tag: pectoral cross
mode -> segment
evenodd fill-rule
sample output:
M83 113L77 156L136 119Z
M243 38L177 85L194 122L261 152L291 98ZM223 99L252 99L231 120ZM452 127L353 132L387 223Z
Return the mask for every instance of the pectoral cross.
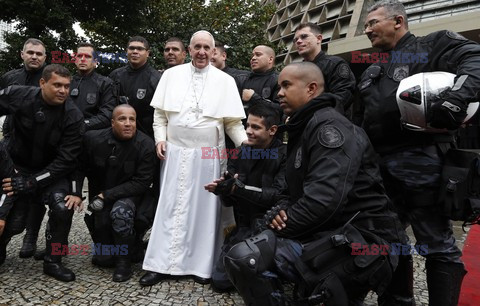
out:
M203 110L199 108L199 107L198 103L195 108L192 108L192 112L196 113L195 114L196 119L200 118L199 117L199 114L202 114L203 112Z

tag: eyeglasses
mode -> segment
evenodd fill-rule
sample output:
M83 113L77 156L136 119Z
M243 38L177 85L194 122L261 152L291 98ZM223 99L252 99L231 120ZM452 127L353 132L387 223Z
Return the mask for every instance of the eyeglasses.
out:
M297 37L295 37L293 41L294 41L295 44L299 39L304 40L306 39L311 35L307 34L302 34Z
M381 19L373 19L367 22L364 26L364 31L366 31L369 27L370 29L374 27L379 23L385 20L391 19L396 17L398 16L391 16Z
M136 51L134 50L142 51L146 50L146 48L142 46L129 46L127 49L131 51Z

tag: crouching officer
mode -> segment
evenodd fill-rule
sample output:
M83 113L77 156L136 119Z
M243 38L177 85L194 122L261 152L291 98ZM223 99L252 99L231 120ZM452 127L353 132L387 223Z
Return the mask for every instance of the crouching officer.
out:
M91 262L99 266L106 267L113 266L116 256L116 268L113 275L113 281L118 282L127 281L132 275L130 259L132 254L135 237L134 221L137 210L141 204L143 195L148 191L153 179L153 174L156 155L153 141L146 135L136 129L136 113L133 107L127 104L122 104L114 108L111 123L111 128L87 131L84 138L84 150L80 159L80 169L75 173L77 190L81 190L84 177L88 177L89 189L89 210L93 212L93 223L86 214L85 220L90 231L95 245L95 252L99 251L100 254L95 253Z
M241 146L234 151L230 151L227 172L225 176L205 186L205 189L220 196L225 206L233 206L235 219L236 227L225 239L221 254L215 263L212 275L212 290L219 292L227 291L234 289L224 269L224 258L227 251L235 244L254 235L256 224L262 220L263 216L274 204L277 196L286 190L285 174L286 154L286 146L275 136L280 122L280 118L277 109L267 104L261 104L249 107L246 132L248 139L247 143Z
M69 188L66 176L74 170L77 159L81 151L81 143L84 130L83 115L69 98L70 73L67 69L59 65L54 64L45 67L40 82L40 88L21 86L10 86L0 92L0 115L11 114L13 127L7 149L15 170L13 175L2 180L3 191L13 197L14 203L7 217L5 230L0 240L0 264L6 259L6 247L12 236L21 233L25 228L26 218L32 205L49 205L49 217L46 233L46 246L47 252L44 258L43 272L61 281L71 281L75 280L75 274L61 264L61 255L52 251L52 244L67 245L74 210L72 208L80 204L67 195Z
M380 292L386 288L397 262L397 257L385 250L378 252L379 246L394 242L404 242L405 235L395 214L387 208L388 199L385 193L373 149L364 131L353 124L335 110L335 96L328 93L323 93L323 75L315 64L308 62L289 64L279 75L279 95L281 107L290 118L286 126L288 133L286 175L289 197L281 198L264 217L264 221L273 230L267 230L234 246L226 255L225 266L230 279L237 289L247 305L284 305L287 299L282 292L279 277L297 283L299 303L324 303L328 305L344 305L355 302L361 302L370 289ZM353 242L372 251L377 245L377 252L367 252L363 255L354 256Z

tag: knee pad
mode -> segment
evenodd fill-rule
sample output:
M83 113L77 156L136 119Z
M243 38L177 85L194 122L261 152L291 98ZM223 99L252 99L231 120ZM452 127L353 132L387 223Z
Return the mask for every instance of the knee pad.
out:
M67 196L63 193L57 193L53 192L50 196L49 201L49 205L51 210L51 214L50 217L54 217L59 219L63 221L67 221L72 218L74 211L73 209L69 210L65 205L66 201L63 199Z
M133 234L134 232L135 205L132 200L126 199L121 199L114 203L113 207L110 213L110 217L112 221L112 228L115 233L123 237L125 237Z
M258 235L240 242L231 248L224 258L225 269L228 275L230 280L236 288L243 299L246 305L285 305L282 287L280 282L274 273L263 273L274 266L274 258L276 247L276 237L272 231L268 230Z
M276 238L273 232L269 230L267 230L251 238L245 240L232 247L227 253L224 259L224 265L229 275L242 274L258 275L272 267L276 246Z

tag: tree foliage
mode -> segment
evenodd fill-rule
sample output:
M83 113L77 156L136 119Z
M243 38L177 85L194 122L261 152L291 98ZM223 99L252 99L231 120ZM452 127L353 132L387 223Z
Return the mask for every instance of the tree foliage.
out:
M87 37L102 52L124 52L129 37L136 35L144 36L150 43L152 48L151 56L152 64L157 68L164 68L163 51L164 42L170 37L175 36L183 40L187 47L191 35L196 31L203 29L211 32L217 40L218 39L228 46L228 62L230 66L248 69L251 51L256 44L268 44L265 28L275 9L272 5L265 5L257 0L212 0L207 4L202 0L187 0L175 1L159 0L115 1L109 0L103 1L35 0L31 1L19 0L3 0L2 10L0 10L0 20L16 23L16 32L7 35L8 50L0 52L0 73L19 67L21 63L19 52L28 36L41 39L47 46L47 53L54 50L64 52L75 49L76 44L82 40L73 29L73 24L79 22ZM122 64L111 64L99 65L100 72L106 74ZM52 59L49 54L48 63Z

